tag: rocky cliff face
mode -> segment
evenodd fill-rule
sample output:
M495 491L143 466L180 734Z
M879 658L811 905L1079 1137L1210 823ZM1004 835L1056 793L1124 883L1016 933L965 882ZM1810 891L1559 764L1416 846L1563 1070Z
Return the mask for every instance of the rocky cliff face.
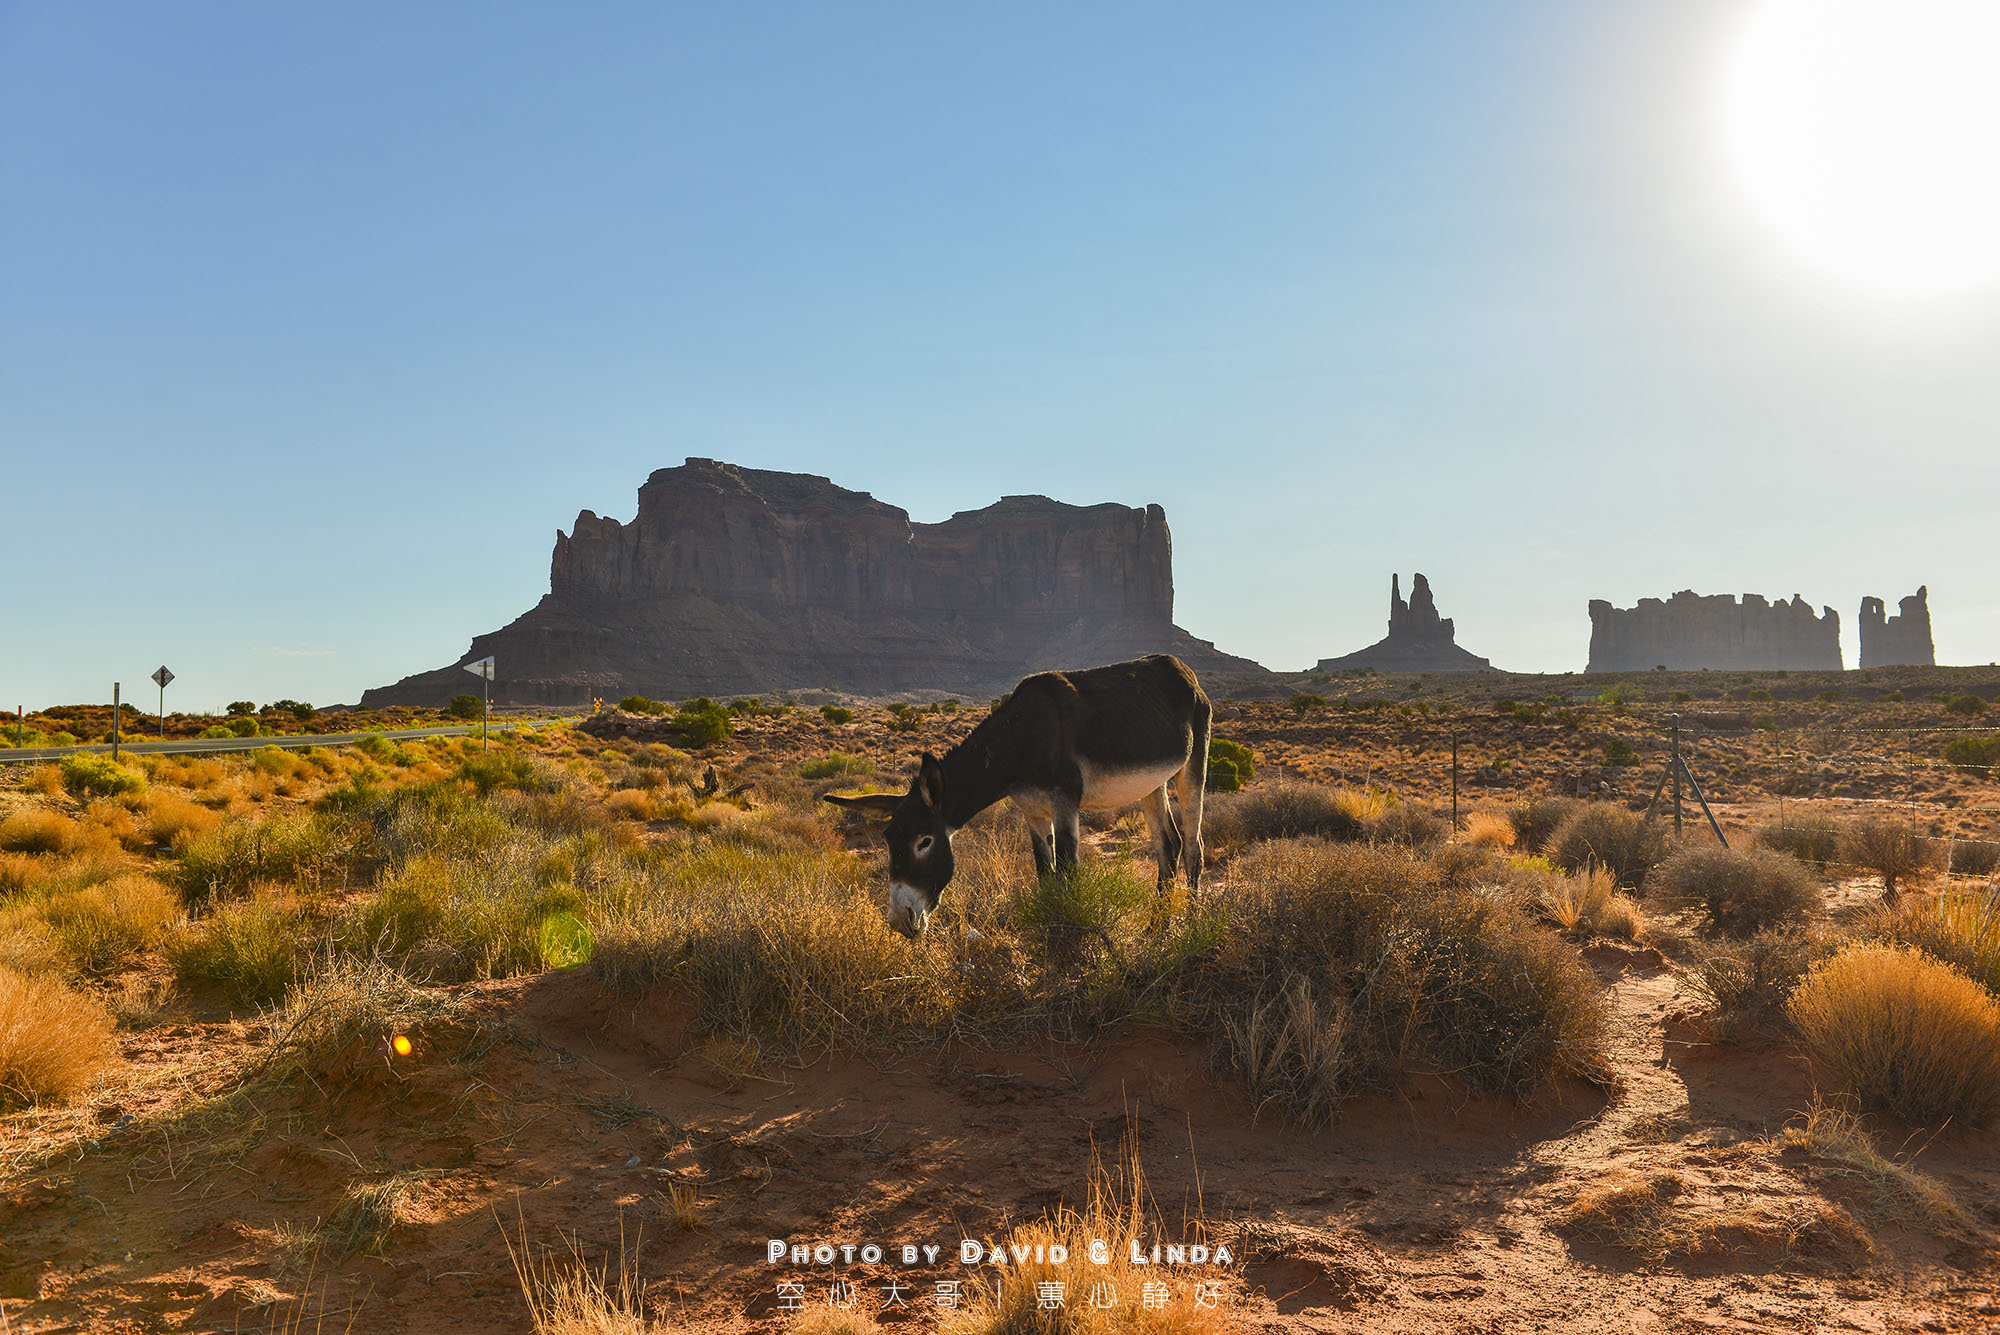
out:
M496 701L560 704L635 693L664 698L802 688L827 688L872 694L922 688L982 694L1004 690L1032 670L1112 661L1149 652L1175 652L1197 669L1262 670L1174 627L1170 533L1162 507L1071 506L1038 496L1015 496L937 524L913 524L905 511L817 477L740 468L692 458L684 466L655 472L640 490L637 515L629 525L582 511L570 533L556 535L549 595L509 627L475 639L464 660L496 655ZM367 704L434 703L466 689L455 666L367 692Z
M1646 670L1662 665L1672 669L1840 669L1838 613L1827 607L1819 617L1801 597L1773 604L1756 594L1704 596L1683 590L1667 600L1641 599L1633 609L1618 609L1602 599L1588 603L1592 625L1588 670L1593 671Z
M1859 646L1859 666L1863 668L1905 665L1935 666L1935 653L1927 601L1927 586L1921 586L1915 594L1900 600L1898 615L1886 617L1883 600L1873 597L1863 597L1858 622Z
M1427 578L1421 572L1414 575L1412 593L1407 604L1400 594L1399 576L1392 574L1391 603L1387 637L1375 644L1345 656L1321 660L1314 671L1330 671L1366 667L1382 672L1413 672L1493 670L1489 660L1456 646L1453 620L1439 616Z

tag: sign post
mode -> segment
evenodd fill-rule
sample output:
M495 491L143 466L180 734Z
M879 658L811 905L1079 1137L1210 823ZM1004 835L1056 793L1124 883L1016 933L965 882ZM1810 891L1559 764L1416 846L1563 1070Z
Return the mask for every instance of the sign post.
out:
M174 678L174 674L165 665L161 665L150 677L159 687L160 706L159 711L159 738L165 741L164 724L164 689Z
M112 754L115 762L119 757L120 738L121 688L121 683L114 682L114 693L112 731Z
M483 691L482 751L488 750L490 726L490 687L494 677L494 657L490 655L481 660L463 665L463 670L482 677Z

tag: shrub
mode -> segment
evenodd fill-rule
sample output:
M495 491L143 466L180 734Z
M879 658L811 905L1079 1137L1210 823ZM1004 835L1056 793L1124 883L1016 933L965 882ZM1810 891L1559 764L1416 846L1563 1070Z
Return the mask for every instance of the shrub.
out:
M152 945L179 914L179 903L168 887L148 876L127 873L105 881L56 892L41 904L41 914L48 926L52 943L67 958L84 970L105 971L121 964Z
M1550 836L1546 850L1552 861L1565 870L1576 870L1594 863L1608 868L1621 885L1636 886L1667 853L1667 840L1661 829L1636 813L1607 803L1584 803L1570 813Z
M1933 863L1936 851L1908 820L1887 816L1869 816L1852 821L1842 832L1842 852L1847 861L1879 875L1883 882L1885 898L1893 900L1898 893L1898 882L1919 874Z
M71 794L81 798L101 797L143 792L147 785L143 774L125 767L107 756L93 753L83 753L65 757L59 764L63 785Z
M2000 1002L1978 985L1918 950L1888 945L1853 945L1814 969L1793 993L1786 1010L1816 1063L1863 1107L1887 1112L1909 1123L1930 1125L1949 1119L1977 1126L2000 1114Z
M1515 834L1515 847L1531 851L1540 851L1557 828L1583 804L1569 796L1543 795L1515 804L1508 815Z
M1945 708L1952 713L1967 716L1976 716L1986 709L1986 701L1978 695L1970 694L1961 694L1951 697L1946 703Z
M1206 786L1209 791L1234 793L1255 780L1254 755L1247 746L1218 737L1211 737L1209 744Z
M416 1040L425 1026L450 1016L453 1008L448 1000L423 988L379 959L333 956L292 985L275 1016L266 1066L281 1079L324 1081L349 1076L362 1066L378 1064L389 1051L388 1042L398 1034Z
M728 738L733 732L732 716L729 710L716 705L705 697L682 703L676 715L676 725L683 745L697 749L712 746Z
M854 716L852 709L829 704L820 706L820 712L824 720L829 724L842 725L853 722Z
M1905 698L1904 692L1899 689L1889 689L1878 692L1876 701L1882 703L1902 703Z
M259 735L261 730L257 719L250 717L233 718L227 726L229 734L238 737L253 737Z
M1982 738L1964 737L1951 740L1943 747L1943 758L1949 763L1962 769L1988 769L2000 766L2000 736Z
M1757 838L1765 847L1787 854L1816 869L1822 869L1837 859L1839 844L1839 828L1832 818L1822 813L1810 813L1804 816L1787 816L1784 820L1767 823L1757 831Z
M219 814L201 804L175 794L156 790L148 795L146 808L149 832L154 841L178 850L215 828L222 820Z
M1746 940L1711 944L1696 950L1688 980L1691 991L1704 1002L1717 1037L1730 1039L1747 1029L1764 1027L1780 1015L1783 1005L1812 962L1817 948L1812 937L1795 924L1760 932Z
M1016 898L1015 917L1021 925L1044 935L1052 958L1061 963L1074 959L1086 938L1095 938L1116 950L1114 934L1127 917L1154 900L1154 887L1150 878L1142 876L1128 865L1098 860L1035 878Z
M1422 849L1443 843L1451 834L1449 821L1411 803L1395 803L1368 822L1368 834L1372 840Z
M1946 865L1951 874L1980 878L1990 877L2000 869L2000 842L1983 839L1954 839L1949 843Z
M334 817L296 812L255 821L230 821L188 843L169 876L191 906L241 894L256 880L306 883L310 887L339 871L345 859L355 853L354 832Z
M584 897L570 879L575 867L559 856L551 857L547 844L529 835L496 844L471 857L449 858L427 853L382 873L376 897L349 914L337 934L346 945L403 965L413 976L451 982L538 972L582 963L590 957L591 937L582 915Z
M444 710L449 716L465 720L475 720L481 718L486 710L481 696L467 693L452 696Z
M230 702L226 707L225 713L230 716L246 716L253 715L257 709L255 702L247 701Z
M1631 766L1639 763L1640 757L1628 741L1619 737L1612 737L1602 745L1602 765L1609 767Z
M1204 806L1203 839L1220 856L1227 856L1253 843L1306 836L1347 841L1363 840L1367 833L1366 821L1350 800L1343 800L1344 790L1316 784L1283 780L1248 791L1227 793Z
M800 777L809 780L819 780L874 773L874 763L863 756L831 752L823 758L802 763L799 768Z
M1880 905L1861 923L1858 934L1865 938L1914 947L1947 964L2000 997L2000 890L1955 891L1905 898L1893 905Z
M300 909L276 901L269 893L224 905L179 935L169 950L179 977L186 982L218 985L239 1005L268 1005L281 999L296 980L309 924Z
M67 1101L117 1058L112 1018L102 1005L50 975L27 975L0 964L0 1106Z
M1306 692L1298 692L1291 695L1288 706L1295 712L1301 714L1325 708L1328 702L1322 695Z
M1224 906L1234 926L1221 965L1222 1024L1239 1070L1257 1093L1274 1096L1307 1120L1324 1121L1338 1100L1364 1085L1387 1086L1400 1071L1425 1068L1455 1072L1475 1088L1524 1094L1560 1074L1607 1080L1603 999L1573 950L1508 904L1441 880L1434 865L1400 849L1300 841L1265 844L1240 861L1231 882L1234 903Z
M1462 842L1475 847L1489 847L1502 850L1513 848L1517 837L1513 824L1504 814L1490 811L1475 811L1467 814L1461 836Z
M1810 874L1795 857L1758 847L1732 849L1706 844L1681 848L1656 867L1646 879L1647 890L1672 907L1696 909L1710 929L1745 937L1766 929L1804 920L1819 906L1818 890Z
M456 773L458 779L471 783L481 796L504 790L537 793L555 792L569 786L569 777L549 761L536 756L503 750L469 755L459 763Z
M79 836L77 823L67 816L41 808L29 807L17 811L0 822L0 850L17 853L53 853L60 852L73 845Z
M203 728L197 735L197 739L212 740L226 738L236 735L231 728L222 724L214 724Z

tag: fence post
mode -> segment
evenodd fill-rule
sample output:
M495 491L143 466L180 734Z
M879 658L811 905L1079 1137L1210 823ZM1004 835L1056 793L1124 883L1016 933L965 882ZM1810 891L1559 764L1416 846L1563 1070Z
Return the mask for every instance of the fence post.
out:
M1671 720L1671 746L1670 775L1672 783L1673 801L1674 832L1677 840L1682 832L1682 792L1681 757L1679 739L1678 712L1669 716Z
M1458 736L1455 731L1451 736L1451 780L1452 826L1455 833L1459 827L1459 810L1458 795L1459 773L1458 748Z

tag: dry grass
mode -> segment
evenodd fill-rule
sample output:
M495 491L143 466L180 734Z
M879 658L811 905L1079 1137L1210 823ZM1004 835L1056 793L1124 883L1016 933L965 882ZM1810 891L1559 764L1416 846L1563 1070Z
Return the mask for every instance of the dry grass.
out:
M1783 1143L1814 1157L1825 1174L1858 1182L1868 1191L1868 1204L1862 1208L1870 1218L1910 1223L1936 1229L1958 1226L1967 1216L1947 1187L1936 1178L1882 1153L1861 1118L1848 1111L1816 1104L1798 1122L1783 1129Z
M148 794L146 802L147 826L151 839L178 852L214 829L221 821L220 815L205 805L171 792L156 789Z
M1695 909L1708 928L1743 938L1776 926L1802 922L1818 910L1818 888L1803 864L1788 854L1757 847L1731 849L1711 844L1680 848L1653 870L1645 882L1648 892L1670 907Z
M81 969L100 972L123 965L139 953L152 947L180 914L180 902L170 889L148 875L128 874L52 894L41 903L40 911L56 949Z
M1732 1039L1749 1030L1763 1028L1779 1017L1794 987L1812 963L1820 947L1810 932L1794 926L1764 931L1744 941L1717 944L1697 950L1687 981L1689 988L1707 1007L1709 1024L1718 1038Z
M1576 806L1549 837L1545 851L1556 866L1573 871L1595 864L1609 869L1620 885L1636 887L1668 851L1666 836L1659 825L1642 819L1640 814L1606 803L1587 803Z
M0 853L0 902L25 894L47 875L48 867L47 860L29 854L14 852Z
M25 854L50 854L68 851L79 843L82 837L76 821L58 812L38 807L30 807L15 812L0 822L0 850Z
M1912 1124L1932 1125L1948 1120L1979 1126L2000 1115L2000 1003L1977 984L1918 950L1896 946L1866 944L1851 946L1814 969L1794 991L1786 1010L1816 1064L1862 1107L1881 1110Z
M348 1184L320 1231L336 1260L357 1253L382 1254L395 1227L408 1221L419 1187L429 1174L419 1171Z
M565 1237L563 1250L519 1240L501 1229L536 1335L643 1335L652 1328L646 1320L643 1301L645 1282L639 1271L636 1238L628 1251L621 1220L619 1255L615 1276L608 1260L592 1264L574 1237Z
M1790 814L1781 821L1773 821L1758 829L1757 838L1765 847L1787 854L1816 869L1822 869L1837 858L1839 850L1839 827L1830 816L1818 813L1809 813L1804 815Z
M941 1335L1220 1335L1239 1329L1240 1286L1233 1254L1225 1264L1212 1263L1220 1247L1200 1220L1176 1229L1159 1220L1135 1160L1129 1160L1120 1183L1101 1170L1094 1174L1088 1199L1080 1209L1060 1208L1031 1223L1014 1227L1004 1238L985 1240L1008 1250L1004 1258L967 1284L968 1301L940 1324ZM1155 1241L1201 1248L1209 1263L1173 1267L1133 1264L1130 1257L1134 1241L1147 1253ZM1196 1285L1213 1285L1205 1302L1196 1300ZM1059 1293L1062 1306L1042 1305Z
M304 911L281 898L275 889L268 888L243 900L220 905L200 921L178 931L167 946L178 976L184 982L220 986L237 1004L266 1005L280 1000L297 979L300 964L310 951L311 924Z
M1487 847L1504 851L1514 847L1517 836L1512 822L1503 812L1475 811L1466 816L1460 836L1460 842L1479 847Z
M1786 1254L1820 1252L1850 1260L1875 1250L1865 1229L1844 1207L1820 1202L1753 1203L1719 1208L1693 1200L1687 1180L1670 1170L1643 1177L1629 1173L1580 1192L1559 1214L1558 1227L1594 1241L1618 1247L1655 1262L1671 1258L1770 1249Z
M273 1033L264 1066L276 1076L314 1082L343 1079L365 1067L389 1060L389 1041L398 1034L414 1038L425 1026L445 1019L456 1009L447 998L424 989L380 960L334 958L321 964L291 989L273 1019Z
M1904 898L1892 905L1882 905L1860 924L1860 936L1914 947L1954 967L2000 997L2000 889L1950 891Z
M1359 840L1366 837L1368 819L1387 808L1380 796L1310 783L1280 781L1257 784L1240 791L1212 796L1205 807L1202 832L1208 849L1217 857L1226 858L1257 842L1308 836L1337 840Z
M0 965L0 1106L67 1101L118 1058L111 1018L101 1004L49 974L29 976Z
M667 1196L667 1214L677 1227L683 1231L699 1231L706 1228L705 1208L698 1195L698 1185L692 1182L676 1182L669 1184Z

